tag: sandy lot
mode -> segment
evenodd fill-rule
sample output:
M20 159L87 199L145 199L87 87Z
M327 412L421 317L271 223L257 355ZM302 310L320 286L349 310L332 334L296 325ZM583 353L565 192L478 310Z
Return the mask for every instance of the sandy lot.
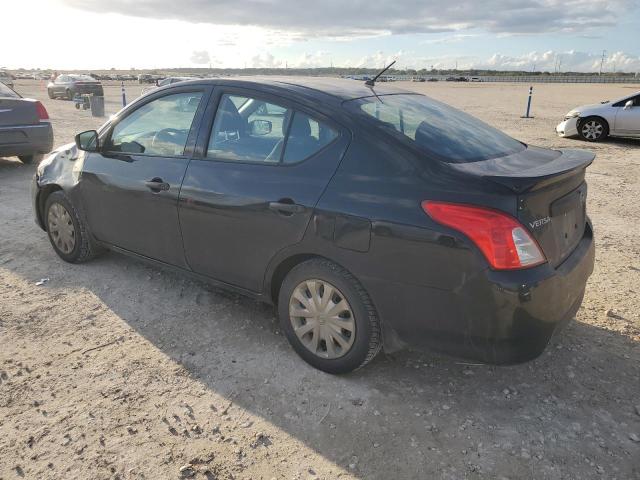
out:
M532 120L523 120L527 84L406 84L477 116L525 142L548 147L592 148L598 155L587 174L590 190L588 208L596 229L597 263L582 307L575 320L538 360L512 368L474 365L424 352L402 352L389 356L381 354L371 365L349 376L333 377L312 369L298 359L279 331L271 308L111 253L85 265L66 265L53 252L44 233L33 223L28 185L35 169L10 158L0 161L0 479L171 479L191 476L202 479L303 479L314 478L403 479L407 478L480 479L640 479L640 205L640 141L618 140L595 145L555 137L553 127L572 106L622 96L640 88L626 85L536 85ZM43 101L52 117L57 145L71 140L73 134L103 123L65 101L50 101L40 83L17 81L17 91ZM119 86L107 86L107 113L118 109ZM127 94L132 98L141 89L128 85ZM42 287L34 284L44 277L51 279Z

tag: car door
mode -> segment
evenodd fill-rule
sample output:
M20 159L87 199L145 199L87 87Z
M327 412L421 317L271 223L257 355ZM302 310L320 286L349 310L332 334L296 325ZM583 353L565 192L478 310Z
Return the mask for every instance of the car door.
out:
M617 111L615 119L615 133L622 135L626 134L633 135L640 135L640 95L629 98L615 104ZM625 104L630 100L633 100L633 106L625 108Z
M116 121L100 138L101 152L87 154L82 169L80 184L82 203L91 231L98 240L150 258L180 267L186 268L178 219L177 203L180 188L195 141L197 129L210 92L209 86L173 89L149 96Z
M324 116L298 108L288 100L249 90L228 88L215 94L203 123L205 129L198 142L199 155L195 156L188 167L180 195L179 212L186 257L189 265L196 272L254 292L261 291L265 272L269 262L278 251L301 241L315 205L337 167L348 145L350 136L347 131Z

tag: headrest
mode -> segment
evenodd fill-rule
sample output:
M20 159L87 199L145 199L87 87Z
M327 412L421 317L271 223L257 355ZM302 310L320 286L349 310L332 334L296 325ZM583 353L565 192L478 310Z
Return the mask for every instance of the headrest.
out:
M228 132L233 131L246 132L246 123L229 97L224 97L223 102L219 110L220 121L218 129L220 131L224 131Z
M293 117L293 122L290 127L289 134L292 137L306 137L311 136L311 129L308 117L305 115L300 113L296 113ZM286 129L288 124L291 120L293 114L293 110L287 110L284 120L283 125L283 130ZM284 131L283 134L287 134Z

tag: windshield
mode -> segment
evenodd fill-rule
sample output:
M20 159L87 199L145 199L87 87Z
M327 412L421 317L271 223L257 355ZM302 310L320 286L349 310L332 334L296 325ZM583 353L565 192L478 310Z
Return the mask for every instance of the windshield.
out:
M368 97L345 102L345 106L352 111L368 119L402 139L408 139L426 153L448 163L463 163L484 160L508 155L524 150L527 146L498 130L465 113L422 95L414 94L403 94Z
M0 82L0 98L22 98L17 93L10 88L4 84Z

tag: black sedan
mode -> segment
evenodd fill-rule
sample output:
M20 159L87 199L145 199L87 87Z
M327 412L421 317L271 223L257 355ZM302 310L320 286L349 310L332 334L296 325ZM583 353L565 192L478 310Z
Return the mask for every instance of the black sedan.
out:
M296 352L311 365L331 373L349 372L369 362L383 346L390 351L406 345L426 347L490 363L513 363L531 359L541 354L554 331L578 311L594 262L594 241L586 209L585 170L595 157L589 152L549 150L525 145L470 116L427 97L394 88L334 79L202 79L160 88L136 100L97 131L85 131L41 163L35 179L33 194L37 222L48 234L55 253L68 262L85 262L106 248L179 270L276 305L281 325Z
M47 89L49 98L64 98L70 100L77 94L92 94L102 96L104 95L101 82L88 75L62 74L57 77L54 81L48 84Z
M43 104L37 100L24 98L4 84L0 83L0 157L13 156L18 156L23 163L31 163L41 155L51 151L53 144L53 132L47 111Z

